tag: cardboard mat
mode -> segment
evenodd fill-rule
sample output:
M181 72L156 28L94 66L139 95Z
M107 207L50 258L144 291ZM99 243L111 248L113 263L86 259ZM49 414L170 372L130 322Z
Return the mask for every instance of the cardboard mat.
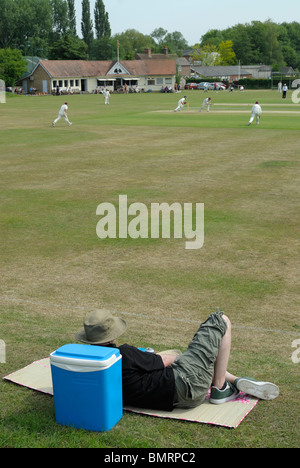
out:
M214 405L209 403L209 393L205 402L195 408L187 409L176 408L171 412L156 410L150 410L131 407L124 408L124 410L155 417L167 418L216 425L231 428L237 428L243 420L257 404L258 400L245 394L241 394L236 400L219 405ZM53 391L51 371L49 358L45 358L37 361L3 378L14 383L46 394L53 395Z

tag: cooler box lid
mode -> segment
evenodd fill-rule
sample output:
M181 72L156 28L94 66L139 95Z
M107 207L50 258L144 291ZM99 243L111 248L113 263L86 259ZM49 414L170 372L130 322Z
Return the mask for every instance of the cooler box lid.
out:
M107 368L111 366L121 358L119 349L115 348L80 344L67 344L58 349L54 352L50 354L50 362L52 365L72 370L72 366L81 367L87 371Z

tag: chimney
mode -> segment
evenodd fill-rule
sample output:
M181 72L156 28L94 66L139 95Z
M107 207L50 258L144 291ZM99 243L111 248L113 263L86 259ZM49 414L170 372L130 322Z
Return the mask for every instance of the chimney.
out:
M168 46L164 46L163 50L163 54L167 56L168 54Z
M149 57L151 57L151 48L145 48L145 54Z

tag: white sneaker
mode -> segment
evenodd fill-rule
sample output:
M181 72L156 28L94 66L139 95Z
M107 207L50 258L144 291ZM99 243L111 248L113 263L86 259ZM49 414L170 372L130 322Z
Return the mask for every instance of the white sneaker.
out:
M237 388L239 390L247 394L263 400L272 400L278 397L279 393L279 388L275 384L268 382L260 382L247 377L243 377L235 380L234 384Z

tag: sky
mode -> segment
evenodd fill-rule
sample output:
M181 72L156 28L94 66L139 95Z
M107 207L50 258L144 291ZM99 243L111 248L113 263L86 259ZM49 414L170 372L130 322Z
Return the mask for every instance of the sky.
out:
M154 29L161 27L165 29L170 33L180 31L190 46L200 42L200 38L208 31L212 29L224 29L239 23L249 23L255 20L263 22L270 19L276 23L289 22L295 21L300 22L300 15L299 0L290 0L286 2L282 0L188 0L172 0L168 1L160 0L151 0L147 2L140 0L104 0L106 12L108 12L112 35L123 32L128 29L134 29L146 35L150 35ZM81 6L82 0L75 0L78 33L81 37ZM93 21L95 0L90 0L91 16Z

